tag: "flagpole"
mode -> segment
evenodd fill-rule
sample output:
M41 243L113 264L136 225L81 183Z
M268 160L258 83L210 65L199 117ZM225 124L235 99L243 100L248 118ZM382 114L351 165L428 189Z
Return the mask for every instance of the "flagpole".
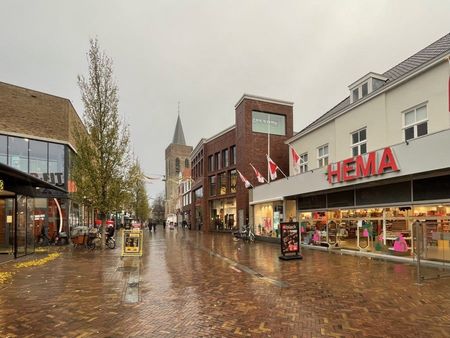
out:
M284 175L287 180L288 178L285 174L281 169L281 168L278 167L277 169Z

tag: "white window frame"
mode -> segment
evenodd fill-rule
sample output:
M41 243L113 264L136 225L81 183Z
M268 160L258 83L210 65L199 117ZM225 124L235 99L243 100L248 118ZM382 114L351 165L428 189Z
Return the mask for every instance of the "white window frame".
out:
M351 89L351 96L350 94L351 99L351 103L353 103L369 95L372 91L372 81L368 80L365 81L361 83L357 86ZM367 94L364 96L363 97L362 86L365 84L367 84ZM353 96L354 91L357 91L358 95L359 96L355 99Z
M402 112L402 120L403 128L402 126L403 141L408 141L406 139L405 130L410 128L413 127L414 135L412 139L416 139L416 138L425 136L429 134L428 127L428 120L429 122L428 115L427 102L420 104ZM426 122L427 124L427 132L426 134L421 136L417 136L417 126ZM425 107L426 114L426 118L422 119L418 121L416 120L417 110L424 107ZM409 112L414 112L414 122L407 125L406 124L406 114L411 113Z
M367 152L367 141L368 137L367 133L367 126L363 127L350 133L350 141L351 145L350 146L350 156L357 156L362 154L361 151L361 145L366 144L366 151L364 154L368 153ZM361 141L356 142L358 143L353 143L353 135L357 133L358 133L358 139L359 137L359 133L363 130L365 130L366 132L366 136L365 140ZM358 147L358 154L354 155L353 152L353 148L356 148L354 147Z
M328 165L329 161L329 144L325 144L317 148L317 158L318 168L324 167ZM327 151L326 155L324 155L320 156L320 149L326 148L324 147L327 147Z
M306 152L304 153L299 155L300 159L300 173L303 173L308 171L308 153ZM306 155L306 162L304 159Z

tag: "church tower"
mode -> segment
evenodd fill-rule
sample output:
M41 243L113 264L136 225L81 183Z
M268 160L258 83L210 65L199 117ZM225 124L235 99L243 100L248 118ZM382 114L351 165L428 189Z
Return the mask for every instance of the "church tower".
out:
M172 142L165 150L165 175L166 179L165 184L165 196L166 200L165 207L165 218L169 214L177 214L180 210L181 206L177 205L179 195L178 190L178 183L180 179L180 175L184 168L190 168L190 162L189 157L193 149L192 146L187 146L185 140L181 120L178 112L178 116Z

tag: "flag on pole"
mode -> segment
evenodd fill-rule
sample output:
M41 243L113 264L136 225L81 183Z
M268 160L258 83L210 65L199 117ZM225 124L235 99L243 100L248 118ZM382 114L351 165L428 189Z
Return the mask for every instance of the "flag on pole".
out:
M293 168L295 173L298 174L300 173L300 157L298 153L296 151L292 146L290 146L291 150L292 158Z
M267 154L268 166L271 180L275 180L277 177L277 171L278 167L276 163L272 161L272 160Z
M239 170L236 171L239 173L240 178L244 184L247 189L250 189L248 188L252 187L251 183L245 178Z
M250 163L250 165L253 169L256 175L258 182L262 183L266 182L266 180L258 170Z

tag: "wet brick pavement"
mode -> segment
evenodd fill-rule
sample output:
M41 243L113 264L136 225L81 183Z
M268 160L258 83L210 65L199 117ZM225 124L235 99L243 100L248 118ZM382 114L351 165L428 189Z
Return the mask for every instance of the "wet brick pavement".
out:
M303 261L279 261L279 246L267 243L246 244L232 241L230 234L207 234L178 230L162 232L160 227L156 233L145 233L144 257L120 259L120 249L91 252L81 248L65 248L60 257L42 266L15 269L12 263L0 265L0 272L15 271L11 284L0 284L0 337L403 337L450 337L450 279L428 280L421 286L415 285L415 268L411 266L305 249Z

